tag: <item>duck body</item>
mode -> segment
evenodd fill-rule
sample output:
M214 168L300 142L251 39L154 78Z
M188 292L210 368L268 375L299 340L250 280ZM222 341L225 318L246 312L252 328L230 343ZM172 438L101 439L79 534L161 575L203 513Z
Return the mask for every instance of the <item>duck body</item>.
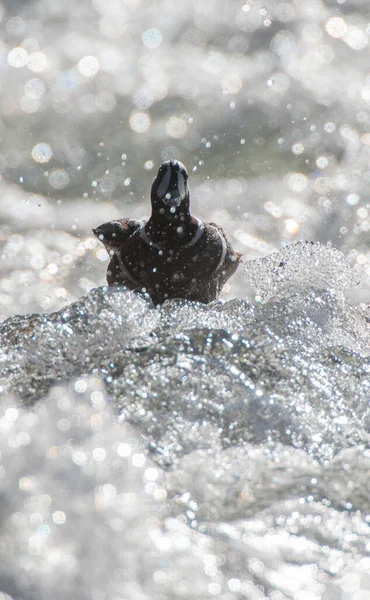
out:
M152 188L152 214L149 220L122 219L106 223L94 230L94 234L103 242L111 257L107 273L107 281L109 285L122 285L131 289L148 293L155 304L162 304L166 299L179 298L206 303L216 300L224 284L235 271L241 261L241 254L233 251L229 238L223 229L214 223L204 223L190 215L189 206L189 189L187 183L187 173L185 168L179 161L167 161L160 168Z

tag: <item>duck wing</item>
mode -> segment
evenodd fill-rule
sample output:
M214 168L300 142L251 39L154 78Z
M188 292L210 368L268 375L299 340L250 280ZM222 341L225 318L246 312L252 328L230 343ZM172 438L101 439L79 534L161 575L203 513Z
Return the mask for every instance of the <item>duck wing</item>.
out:
M105 246L108 252L115 250L131 237L132 234L139 229L141 222L133 219L123 218L123 219L107 222L92 230L94 234Z
M242 254L233 250L229 236L223 228L212 222L207 224L216 230L219 236L221 244L220 251L220 257L218 265L217 265L213 274L219 271L224 271L227 276L225 281L234 273L242 259Z

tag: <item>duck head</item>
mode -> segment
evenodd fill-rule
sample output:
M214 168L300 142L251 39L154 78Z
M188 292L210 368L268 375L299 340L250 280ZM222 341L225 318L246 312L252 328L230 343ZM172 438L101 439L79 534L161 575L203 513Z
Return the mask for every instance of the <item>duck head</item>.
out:
M185 167L180 161L174 160L170 160L163 163L160 167L157 175L152 185L151 196L152 209L153 213L170 216L189 214L189 204L190 200L189 196L188 175Z

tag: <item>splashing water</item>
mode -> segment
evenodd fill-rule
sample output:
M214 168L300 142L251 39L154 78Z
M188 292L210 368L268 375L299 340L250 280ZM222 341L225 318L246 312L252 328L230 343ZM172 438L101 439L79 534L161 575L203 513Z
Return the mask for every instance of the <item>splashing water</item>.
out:
M1 421L3 520L2 586L13 597L34 589L40 597L76 595L87 598L101 590L106 594L122 593L128 597L173 597L180 588L187 597L271 598L277 589L281 597L336 597L354 580L359 591L370 591L368 552L369 536L368 511L370 419L368 395L370 369L368 323L365 307L350 304L342 291L358 279L339 252L325 246L300 243L271 256L246 264L246 275L264 304L237 300L207 306L173 300L156 309L148 299L129 291L98 288L59 313L10 318L1 326L1 349L3 402ZM27 410L8 398L12 391L30 405L43 394L47 398Z
M370 594L369 467L369 266L369 39L370 3L357 0L300 2L258 1L168 2L82 0L74 3L36 0L1 3L0 160L0 395L0 600L138 600L183 598L197 600L367 600ZM108 256L90 230L102 222L123 217L141 218L148 212L150 187L157 165L171 157L184 161L190 173L192 211L200 218L223 225L246 262L223 290L222 300L207 306L173 300L155 309L149 299L126 290L103 289Z

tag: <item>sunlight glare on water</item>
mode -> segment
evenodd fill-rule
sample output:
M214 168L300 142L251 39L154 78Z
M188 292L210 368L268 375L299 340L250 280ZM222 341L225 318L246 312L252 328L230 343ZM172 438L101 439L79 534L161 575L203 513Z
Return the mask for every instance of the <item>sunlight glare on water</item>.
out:
M112 600L185 599L256 600L364 600L370 596L369 467L369 378L370 218L369 5L355 0L300 2L264 1L160 2L84 0L73 3L37 0L25 3L4 1L0 4L2 73L0 85L0 326L0 516L0 599ZM181 159L190 173L191 209L198 218L222 224L245 262L210 306L172 299L156 309L148 298L127 290L104 288L109 256L90 230L109 219L148 217L150 185L161 161Z

